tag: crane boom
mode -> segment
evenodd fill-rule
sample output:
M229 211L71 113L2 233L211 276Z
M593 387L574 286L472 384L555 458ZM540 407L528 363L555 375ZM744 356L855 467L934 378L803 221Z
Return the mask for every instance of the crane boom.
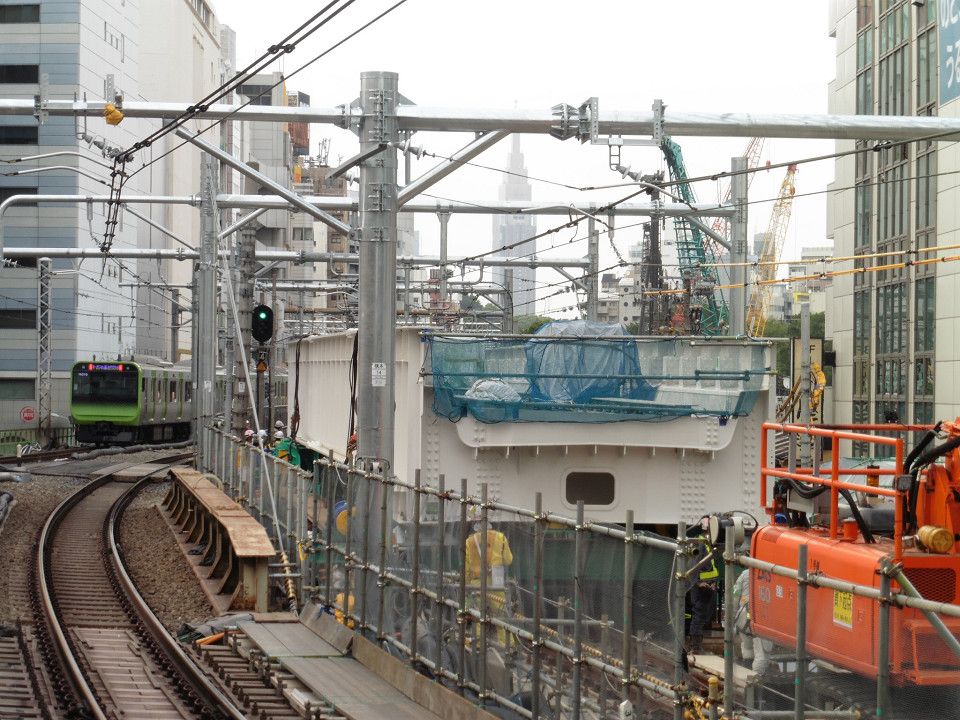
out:
M761 153L764 143L764 138L755 137L750 139L747 146L742 155L747 161L747 169L752 170L758 167ZM715 233L729 239L729 219L721 217L716 217L713 222L711 228ZM724 188L722 204L727 204L731 198L732 184L728 181ZM722 256L724 250L710 237L709 241L714 247L714 254L718 257ZM756 174L751 172L747 174L747 189L751 185Z
M700 331L710 335L720 334L729 321L727 308L722 293L716 288L718 284L717 271L712 264L717 262L718 256L702 231L682 216L676 216L674 222L680 275L689 280L689 284L703 297L703 303L700 307ZM669 137L664 137L661 148L667 163L671 180L676 182L682 199L689 204L696 204L696 198L689 182L680 146Z
M779 259L781 255L792 210L792 205L795 192L794 177L797 169L797 165L790 165L781 186L764 238L764 242L756 274L756 279L746 317L746 327L748 335L754 337L761 337L764 331L778 267Z

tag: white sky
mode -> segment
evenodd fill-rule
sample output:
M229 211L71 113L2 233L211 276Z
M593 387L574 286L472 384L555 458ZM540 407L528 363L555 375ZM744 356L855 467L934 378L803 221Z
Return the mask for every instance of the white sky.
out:
M827 1L787 2L780 0L664 0L597 0L581 3L528 0L492 0L470 4L452 0L410 0L288 81L287 88L309 94L314 107L333 107L358 98L362 70L397 71L400 92L417 105L491 111L514 108L544 110L562 102L575 106L596 95L602 111L647 111L657 97L665 101L668 133L670 111L827 114L827 85L834 77L835 41L827 36ZM607 149L543 136L524 136L521 142L536 204L546 201L603 201L625 196L624 190L585 192L551 185L538 179L579 187L612 184L622 179L607 167ZM296 0L218 0L219 21L236 30L240 69L296 28L323 5ZM834 177L832 160L800 166L784 258L797 258L801 247L825 245L826 185ZM386 0L358 0L344 13L272 67L289 75L393 4ZM690 177L729 171L731 158L744 152L748 138L698 138L678 136ZM501 173L466 167L429 191L432 196L479 203L497 199ZM750 188L749 237L765 231L785 170L760 172ZM491 220L487 217L452 217L449 227L451 254L467 254L491 247ZM766 140L761 163L780 163L834 152L833 141ZM354 154L359 149L354 134L328 126L311 127L311 154L316 154L321 137L331 138L330 164ZM658 149L623 147L622 163L646 174L666 167ZM429 152L447 156L467 143L471 137L449 133L421 134L414 140ZM439 224L434 216L421 215L416 221L425 255L438 253ZM510 142L506 139L473 161L496 168L505 168ZM566 243L586 233L564 230L558 256L579 257L586 253L585 242ZM639 228L621 229L613 240L622 254L642 236ZM704 182L694 187L700 201L717 201L721 183ZM615 263L614 251L604 236L601 243L601 268ZM413 178L437 164L437 159L425 157L413 166ZM540 216L539 232L564 220ZM553 280L539 271L540 283Z

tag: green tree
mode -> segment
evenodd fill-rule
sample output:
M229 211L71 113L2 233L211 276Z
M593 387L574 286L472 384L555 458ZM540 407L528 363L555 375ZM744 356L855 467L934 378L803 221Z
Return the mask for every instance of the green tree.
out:
M784 341L776 343L777 353L777 372L778 380L791 376L791 345L789 338L799 338L801 334L801 320L799 315L795 315L787 322L771 318L767 320L763 336L767 338L788 338ZM810 317L810 338L825 338L825 313L812 313ZM832 386L832 368L824 368L827 384ZM832 341L824 340L824 350L832 350ZM795 382L795 377L790 379Z
M552 318L536 315L525 315L515 318L515 325L519 334L534 334L544 325L554 320Z
M465 293L461 295L460 304L460 309L463 311L472 311L482 309L477 295Z

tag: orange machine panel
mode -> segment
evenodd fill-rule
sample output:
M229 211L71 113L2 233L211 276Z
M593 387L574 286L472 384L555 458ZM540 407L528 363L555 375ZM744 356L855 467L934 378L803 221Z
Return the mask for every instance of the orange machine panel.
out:
M875 600L849 593L807 586L807 653L868 677L877 676L879 633L879 605ZM790 528L780 525L767 525L757 530L752 539L753 558L791 568L797 568L799 547L806 544L808 556L808 573L879 588L881 563L884 557L893 557L893 544L886 538L870 545L859 540L831 539L825 529ZM894 685L935 685L960 683L960 661L948 648L922 613L909 608L899 609L893 606L890 622L890 682ZM797 620L798 584L790 579L752 568L750 602L752 626L755 633L787 647L795 647ZM954 604L959 595L960 556L907 551L903 557L904 573L925 598ZM960 636L960 620L943 619L954 636Z

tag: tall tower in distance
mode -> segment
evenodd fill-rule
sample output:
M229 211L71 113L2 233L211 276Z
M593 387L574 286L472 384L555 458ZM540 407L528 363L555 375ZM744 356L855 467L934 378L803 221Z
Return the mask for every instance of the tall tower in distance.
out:
M523 242L536 235L536 221L533 216L525 214L504 214L493 216L493 244L497 257L526 257L536 254L536 241ZM506 172L499 190L499 200L529 202L532 197L532 191L520 146L520 136L513 134L511 150L508 154ZM536 270L530 267L514 267L512 271L513 283L509 290L512 296L513 314L517 316L536 314ZM495 267L493 271L494 283L506 287L507 268ZM510 302L509 296L502 301Z

